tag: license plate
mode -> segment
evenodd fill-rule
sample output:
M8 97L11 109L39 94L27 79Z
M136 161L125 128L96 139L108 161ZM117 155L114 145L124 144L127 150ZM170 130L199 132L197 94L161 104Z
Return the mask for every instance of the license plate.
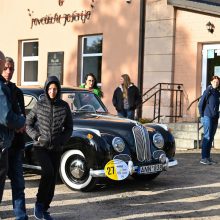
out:
M159 172L163 170L163 165L161 164L157 164L153 165L143 166L139 167L138 172L140 174L146 174Z

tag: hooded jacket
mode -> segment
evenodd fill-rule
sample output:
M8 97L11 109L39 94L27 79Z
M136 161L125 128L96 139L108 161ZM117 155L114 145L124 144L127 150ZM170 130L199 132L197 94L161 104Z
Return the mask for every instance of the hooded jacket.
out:
M61 146L65 144L69 139L72 133L73 127L73 121L71 111L69 106L67 102L63 101L60 97L61 93L61 88L60 83L56 76L51 76L46 80L44 90L46 95L40 100L39 100L27 116L27 120L26 125L27 123L26 131L29 136L35 141L34 146L37 147L43 147L54 151L58 151L62 150ZM58 89L57 96L53 100L49 98L48 92L48 88L51 83L55 83ZM39 141L39 137L44 140L44 143Z
M3 148L10 147L12 140L14 136L14 131L15 129L19 129L23 127L25 123L25 119L24 117L14 113L12 106L12 98L10 90L6 84L5 83L5 79L0 74L0 98L1 102L0 113L0 148Z
M207 88L204 92L199 102L199 112L201 116L202 117L207 116L211 118L219 118L219 104L220 92L216 89L214 89L211 85L207 87Z

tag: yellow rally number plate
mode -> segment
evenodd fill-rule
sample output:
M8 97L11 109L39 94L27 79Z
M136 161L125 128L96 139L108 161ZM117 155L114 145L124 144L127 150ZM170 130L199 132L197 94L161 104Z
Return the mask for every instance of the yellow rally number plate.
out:
M109 178L113 180L122 180L127 178L129 174L129 171L128 166L124 161L117 159L109 161L107 164L106 164L104 169L105 175Z

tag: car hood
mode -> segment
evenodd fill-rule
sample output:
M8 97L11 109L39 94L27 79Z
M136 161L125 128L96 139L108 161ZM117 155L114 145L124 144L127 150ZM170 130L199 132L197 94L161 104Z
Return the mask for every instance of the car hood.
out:
M121 118L115 115L110 114L106 113L102 114L88 113L84 113L78 114L78 113L73 116L74 120L74 126L75 128L79 127L80 128L90 128L99 130L101 132L108 133L110 132L115 134L120 132L121 136L124 136L128 131L131 132L133 127L137 125L141 125L140 123L134 120L129 119L125 118ZM154 133L156 129L156 127L150 124L149 125L145 124L143 126L147 129L149 133Z
M84 114L75 114L74 117L74 127L78 127L83 128L81 127L87 128L91 128L99 130L100 132L109 133L111 130L111 133L118 133L118 130L122 131L131 131L132 127L136 125L139 122L136 122L136 121L124 118L120 118L116 116L109 114L91 114L88 113Z

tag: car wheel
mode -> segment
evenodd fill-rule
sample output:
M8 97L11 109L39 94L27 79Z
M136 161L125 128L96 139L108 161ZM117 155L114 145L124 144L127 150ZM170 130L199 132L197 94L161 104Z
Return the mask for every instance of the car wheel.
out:
M90 175L89 171L90 169L87 164L88 164L86 159L84 155L81 151L77 150L69 150L65 152L64 152L61 158L60 167L60 176L64 184L68 186L70 188L74 190L86 191L90 191L95 187L98 180Z
M159 173L155 173L146 175L140 175L134 174L132 175L134 179L141 181L150 181L156 178L160 173L159 171Z

